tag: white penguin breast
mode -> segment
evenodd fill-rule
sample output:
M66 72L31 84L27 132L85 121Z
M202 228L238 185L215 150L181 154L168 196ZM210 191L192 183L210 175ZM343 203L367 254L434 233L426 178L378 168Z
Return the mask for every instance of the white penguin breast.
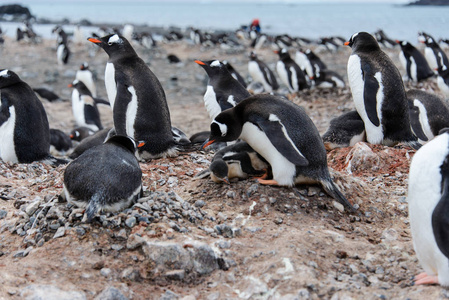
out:
M278 61L276 65L276 70L282 82L288 87L290 91L292 91L292 87L290 86L288 77L289 77L284 63L282 61Z
M348 80L353 97L354 103L357 111L364 122L368 142L372 144L380 144L383 140L382 117L381 110L383 99L383 87L381 73L377 72L374 77L375 77L379 84L379 88L376 95L376 112L380 122L379 126L375 126L369 119L365 108L364 93L364 83L361 65L360 57L354 54L349 57L347 69L348 76Z
M402 50L399 54L399 60L401 64L406 71L407 68L407 61L405 56Z
M270 92L272 92L272 88L271 86L266 80L262 71L259 67L258 63L255 61L250 61L248 64L248 71L254 82L258 82L263 84L265 91ZM269 74L268 72L267 75Z
M297 51L295 55L295 61L301 69L306 71L306 72L309 77L313 77L314 75L313 68L311 63L307 56L308 55L306 55L300 51Z
M277 150L263 131L253 124L247 121L243 126L242 132L240 138L244 140L257 152L268 161L272 168L273 175L273 179L277 181L279 185L293 186L296 173L296 166L286 158Z
M428 63L430 68L433 70L437 69L438 67L437 59L431 47L425 47L424 54L425 52L425 57Z
M412 57L410 57L410 62L411 64L410 69L410 73L412 81L416 82L418 81L417 66L415 59Z
M414 156L410 165L408 195L409 212L411 229L415 251L420 262L425 272L429 275L439 275L439 280L442 276L449 277L448 260L441 252L437 246L433 231L431 218L434 209L441 197L441 183L442 177L440 171L440 167L448 154L449 134L442 134L420 148Z
M63 63L63 58L65 46L62 44L60 44L57 49L57 56L58 64L62 65Z
M84 83L91 93L93 97L96 97L96 87L94 83L92 73L88 70L78 70L76 73L76 80L78 80Z
M105 85L107 93L111 108L113 109L117 93L117 85L115 79L115 69L113 64L112 63L108 63L106 64L105 75Z
M438 76L437 80L437 84L442 93L447 97L449 97L449 88L447 84L445 82L443 77L439 76Z
M86 124L85 118L84 115L84 102L80 96L80 95L77 89L74 89L72 93L72 110L75 120L76 124L79 126L85 126Z
M18 159L15 150L14 137L14 133L16 117L15 110L14 106L10 106L9 109L10 116L0 127L0 156L3 161L8 162L14 163L18 163Z
M204 99L205 106L207 111L208 111L210 118L213 119L220 113L221 113L221 108L218 102L217 101L215 92L212 85L208 85L203 99Z
M128 104L126 112L126 131L128 136L133 137L134 137L135 132L134 125L137 113L138 105L137 97L136 92L133 86L129 86L131 87L128 87L128 90L131 94L131 100Z
M429 122L427 114L427 111L425 107L418 99L414 99L414 103L413 101L414 106L418 107L419 111L419 121L423 130L424 133L427 137L429 141L433 139L434 138L434 134L432 132Z

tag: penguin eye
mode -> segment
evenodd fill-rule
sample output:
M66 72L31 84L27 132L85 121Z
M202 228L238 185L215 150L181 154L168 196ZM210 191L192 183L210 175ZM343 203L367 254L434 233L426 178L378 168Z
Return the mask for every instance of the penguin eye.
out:
M113 43L112 42L108 42L108 44L110 47Z

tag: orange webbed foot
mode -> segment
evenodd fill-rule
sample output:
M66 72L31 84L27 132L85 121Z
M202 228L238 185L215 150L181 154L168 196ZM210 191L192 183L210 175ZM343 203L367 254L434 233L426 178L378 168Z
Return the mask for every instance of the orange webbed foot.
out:
M428 275L424 272L417 275L414 279L414 284L417 285L426 285L435 284L439 284L437 275L430 276Z
M260 184L269 185L279 185L277 181L275 180L267 180L259 178L258 181Z

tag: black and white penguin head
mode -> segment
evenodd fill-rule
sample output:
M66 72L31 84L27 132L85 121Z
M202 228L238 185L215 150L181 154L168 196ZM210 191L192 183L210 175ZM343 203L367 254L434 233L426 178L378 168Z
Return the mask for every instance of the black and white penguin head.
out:
M220 159L215 159L217 160L213 160L209 167L210 173L211 171L211 176L214 181L219 183L222 182L229 184L228 171L229 169L227 164L224 160Z
M4 88L21 81L21 80L17 74L7 69L0 69L0 88Z
M252 50L249 56L250 60L255 61L253 60L257 60L257 54L254 52Z
M87 87L82 81L78 80L75 80L70 84L67 86L70 87L77 89L81 95L91 95L91 93Z
M83 62L80 66L80 70L88 70L89 66L87 62Z
M396 40L396 42L400 45L402 50L410 50L415 47L412 46L414 45L412 45L407 41L402 41Z
M117 34L110 34L99 39L95 38L88 38L88 41L94 43L104 49L107 54L111 57L120 57L130 55L137 55L131 45L126 38Z
M228 70L224 64L218 60L214 60L206 61L195 60L195 62L201 66L206 72L211 79L213 75L218 76L219 76L219 74L230 74Z
M349 40L349 41L345 42L344 45L351 47L353 51L366 51L379 50L380 48L378 43L376 39L370 34L366 32L358 32L354 34L353 34Z
M232 141L238 139L242 131L242 126L234 114L234 109L227 109L215 117L211 124L210 129L210 136L208 140L203 144L203 148L205 148L213 143L220 142Z
M289 53L287 49L286 48L282 48L282 49L276 52L279 56L280 60L290 59L291 58Z

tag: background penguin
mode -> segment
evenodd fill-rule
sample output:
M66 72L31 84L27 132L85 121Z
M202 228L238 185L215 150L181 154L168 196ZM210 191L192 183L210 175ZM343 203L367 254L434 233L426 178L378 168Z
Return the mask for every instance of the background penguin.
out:
M353 146L357 143L365 140L365 129L363 121L355 109L354 111L350 111L342 115L331 120L329 127L322 137L325 147L328 151L333 149L338 148Z
M296 52L295 57L295 61L306 74L309 78L313 78L316 77L317 73L322 72L322 71L327 69L327 67L317 55L310 49L302 50L301 49Z
M244 141L241 141L228 146L222 149L215 154L209 167L210 175L212 180L217 183L223 183L221 182L229 183L229 180L233 178L245 179L251 176L261 176L266 175L270 166L266 160L261 156Z
M434 73L429 66L424 56L421 52L407 41L397 41L401 48L401 51L399 55L399 59L402 65L407 73L407 79L416 82L426 79L434 75Z
M95 134L95 131L87 127L77 127L71 131L69 136L71 140L78 141L80 141L87 137L92 135Z
M72 141L69 136L60 130L58 129L50 129L50 151L52 154L55 150L59 152L59 154L64 155L72 146Z
M419 140L419 142L424 143L429 141L435 137L443 128L449 127L449 109L445 103L437 96L420 90L413 89L406 92L409 100L410 119L412 130Z
M98 39L92 38L87 39L105 50L109 57L105 73L105 83L108 96L113 112L114 127L118 135L129 135L136 140L145 142L138 150L136 154L140 160L177 155L177 148L172 136L170 114L163 88L159 81L143 60L139 57L128 41L115 33Z
M449 286L449 231L448 233L449 224L449 133L446 128L441 134L425 145L415 153L410 166L408 193L409 213L411 230L415 252L424 271L414 278L416 284L439 284L443 286Z
M96 146L103 144L105 140L109 137L114 135L115 131L110 132L112 128L107 128L100 130L89 136L88 136L81 140L79 144L73 149L72 153L70 153L69 158L74 159L81 155L83 153L87 150Z
M246 88L247 86L246 82L244 79L227 60L225 60L221 63L223 63L231 75L241 84L242 84L242 86Z
M39 97L45 99L50 102L54 102L62 100L58 95L51 91L45 88L33 88L33 91L37 93Z
M313 82L315 86L315 87L322 88L331 88L335 87L342 88L346 86L344 80L340 75L333 71L324 69L325 70L317 71L314 77L313 78Z
M75 80L82 81L88 89L93 97L97 97L96 86L93 79L93 75L91 71L89 70L89 66L87 62L84 62L77 71L76 73Z
M136 144L129 136L115 135L110 138L103 144L88 150L68 165L64 173L63 191L67 201L79 207L86 208L87 222L91 222L96 214L101 211L114 212L119 211L128 207L142 196L142 173L138 161L134 155Z
M52 29L52 33L56 33L57 35L56 41L56 45L58 46L62 43L67 45L68 43L68 36L66 32L64 31L62 27L58 25Z
M211 133L209 141L202 147L206 147L212 143L240 139L245 141L271 165L274 180L265 180L259 179L259 183L286 186L292 186L296 184L302 184L321 183L327 193L333 197L347 208L354 209L348 201L333 183L328 168L326 151L318 131L314 124L302 108L291 102L280 97L266 94L261 94L247 98L233 108L224 111L211 122Z
M257 57L256 53L252 52L250 54L250 60L248 64L248 71L250 75L254 82L258 82L262 83L265 91L269 93L276 91L279 87L278 83L274 74L268 66L262 61Z
M71 54L67 44L62 42L60 42L57 48L57 61L60 66L67 64L70 56Z
M14 163L28 163L45 160L51 164L57 165L63 163L67 161L56 159L50 155L50 136L49 125L46 113L41 102L28 84L21 80L17 74L6 69L0 70L0 95L1 99L0 110L0 157L3 161Z
M420 146L416 138L411 131L406 92L399 71L386 53L381 50L375 38L368 33L364 32L360 32L354 34L345 45L352 47L352 53L349 58L347 67L348 79L356 109L360 116L364 122L365 126L367 141L372 144L382 144L391 146L398 142L404 142L416 149Z
M281 80L288 88L291 93L294 93L299 91L310 87L308 81L308 76L307 78L302 70L294 61L290 56L287 50L285 48L277 52L279 55L279 60L276 66L276 70Z
M95 131L103 129L101 122L99 111L97 107L95 99L92 96L87 88L82 81L75 80L72 84L69 84L69 87L73 87L74 89L72 93L72 109L73 113L77 126L87 127Z
M379 30L374 33L374 35L378 43L382 45L386 48L391 48L389 49L395 48L397 44L394 40L389 38L383 31L379 29Z
M444 51L440 47L435 39L430 35L420 31L419 35L418 40L426 46L424 50L425 57L430 67L436 74L436 70L441 67L444 69L449 67L449 61Z
M212 119L221 112L229 108L233 107L242 100L250 96L250 93L232 76L224 65L218 60L205 61L195 60L195 62L201 66L206 72L209 77L209 81L207 87L204 97L204 101L206 109Z
M449 98L449 68L445 68L443 71L443 66L442 66L438 68L437 84L439 89L444 95L447 98Z

